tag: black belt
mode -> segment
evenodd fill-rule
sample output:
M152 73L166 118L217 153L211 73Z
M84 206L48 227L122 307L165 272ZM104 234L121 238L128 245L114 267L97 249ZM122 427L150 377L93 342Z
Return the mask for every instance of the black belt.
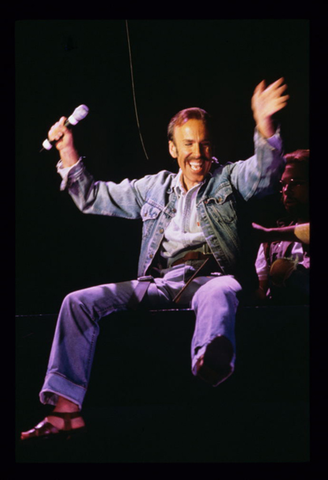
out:
M172 263L171 266L174 266L185 263L189 260L204 260L212 256L212 254L203 254L202 252L196 251L191 251L187 253L182 257Z

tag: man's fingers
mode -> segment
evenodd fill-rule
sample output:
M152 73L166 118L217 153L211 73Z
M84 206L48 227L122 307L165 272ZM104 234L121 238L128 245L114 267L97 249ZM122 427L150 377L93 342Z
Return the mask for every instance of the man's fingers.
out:
M266 85L265 80L263 80L258 84L254 90L254 94L258 95L263 93L268 96L273 95L280 95L287 89L287 85L283 84L284 80L283 76L281 78L266 87Z
M282 78L270 85L263 91L261 93L257 98L262 103L262 107L266 112L266 114L272 114L282 109L286 106L289 96L288 94L284 95L283 94L287 88L286 84L280 85L284 78Z
M67 130L64 124L66 120L66 117L61 117L59 121L54 124L50 129L48 133L48 137L50 141L57 141L61 138L62 138L66 130Z
M279 87L284 82L284 78L282 76L281 78L274 82L269 85L266 89L266 90L270 91L268 90L273 90Z
M259 94L265 90L265 87L266 85L264 80L262 80L256 87L254 90L254 95Z
M280 97L272 101L273 104L276 105L286 105L289 98L289 95L285 95L287 96Z
M287 89L287 85L286 84L280 85L282 84L278 81L270 85L265 89L264 94L269 97L274 97L282 95L283 92Z

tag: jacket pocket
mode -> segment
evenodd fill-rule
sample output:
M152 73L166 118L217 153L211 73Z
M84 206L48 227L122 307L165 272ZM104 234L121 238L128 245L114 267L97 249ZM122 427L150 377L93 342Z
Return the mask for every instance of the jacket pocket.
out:
M152 232L154 227L157 223L162 210L158 207L148 204L144 204L146 205L143 205L140 212L143 224L142 233L143 238L147 237L152 234L150 233Z
M208 212L212 217L216 221L223 221L226 223L230 223L236 220L237 216L236 209L236 202L232 188L230 184L223 184L220 188L216 197L210 197L205 201Z

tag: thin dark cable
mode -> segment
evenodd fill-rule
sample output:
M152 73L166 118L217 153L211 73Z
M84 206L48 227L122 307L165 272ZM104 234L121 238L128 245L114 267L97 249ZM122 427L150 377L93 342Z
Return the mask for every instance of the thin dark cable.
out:
M138 115L137 110L136 100L134 83L133 72L132 58L131 51L129 35L128 24L127 20L124 22L126 23L126 27L128 44L129 53L130 67L131 72L132 88L134 104L136 118L138 129L139 134L142 146L147 160L149 160L144 144L141 132Z

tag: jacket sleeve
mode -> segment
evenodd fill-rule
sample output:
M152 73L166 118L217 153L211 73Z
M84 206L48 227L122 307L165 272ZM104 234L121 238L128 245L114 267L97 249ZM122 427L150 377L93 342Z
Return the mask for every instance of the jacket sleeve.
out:
M255 154L247 160L237 162L231 165L231 183L239 192L246 201L255 196L259 198L276 192L276 188L284 170L285 166L285 161L283 154L282 141L280 136L279 129L271 138L265 138L261 136L259 132L255 129L254 138Z
M136 219L140 218L140 212L143 202L139 192L135 187L136 180L125 179L119 183L100 181L95 181L92 175L86 169L82 160L81 160L61 176L64 178L60 189L67 189L74 202L81 212L88 214L103 215L119 217L130 219ZM57 171L60 171L60 165L57 165Z

